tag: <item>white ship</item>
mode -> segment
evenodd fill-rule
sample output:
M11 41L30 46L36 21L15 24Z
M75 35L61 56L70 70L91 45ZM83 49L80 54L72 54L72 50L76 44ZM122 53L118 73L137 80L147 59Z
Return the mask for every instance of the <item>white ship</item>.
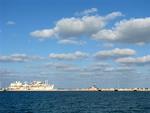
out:
M17 81L15 82L10 84L10 85L7 90L10 91L50 91L54 90L54 85L52 84L48 84L48 82L34 81L28 84L27 82L21 83L23 82Z

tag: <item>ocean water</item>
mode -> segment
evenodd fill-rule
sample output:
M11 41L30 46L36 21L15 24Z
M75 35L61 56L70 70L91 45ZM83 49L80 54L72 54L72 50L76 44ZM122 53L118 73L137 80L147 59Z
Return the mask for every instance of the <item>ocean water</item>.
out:
M0 113L150 113L150 92L0 92Z

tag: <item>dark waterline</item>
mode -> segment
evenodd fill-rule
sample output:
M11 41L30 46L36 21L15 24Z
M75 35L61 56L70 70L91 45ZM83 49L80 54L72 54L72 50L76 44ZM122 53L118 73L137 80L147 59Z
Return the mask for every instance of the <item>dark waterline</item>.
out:
M0 92L0 113L150 113L150 92Z

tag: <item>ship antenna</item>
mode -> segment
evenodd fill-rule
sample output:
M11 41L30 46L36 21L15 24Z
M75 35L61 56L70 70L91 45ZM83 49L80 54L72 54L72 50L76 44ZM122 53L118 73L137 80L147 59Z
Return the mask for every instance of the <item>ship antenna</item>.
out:
M45 80L45 84L48 85L48 80Z
M93 82L93 87L97 88L96 83L97 82Z

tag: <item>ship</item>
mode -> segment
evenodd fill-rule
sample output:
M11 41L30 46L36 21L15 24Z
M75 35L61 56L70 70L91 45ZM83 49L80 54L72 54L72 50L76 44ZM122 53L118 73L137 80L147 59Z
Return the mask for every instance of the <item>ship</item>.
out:
M16 81L12 83L11 82L8 88L7 87L7 91L50 91L54 90L54 85L52 84L48 84L48 81L43 82L41 81L33 81L29 83L25 82L23 83L19 81Z

